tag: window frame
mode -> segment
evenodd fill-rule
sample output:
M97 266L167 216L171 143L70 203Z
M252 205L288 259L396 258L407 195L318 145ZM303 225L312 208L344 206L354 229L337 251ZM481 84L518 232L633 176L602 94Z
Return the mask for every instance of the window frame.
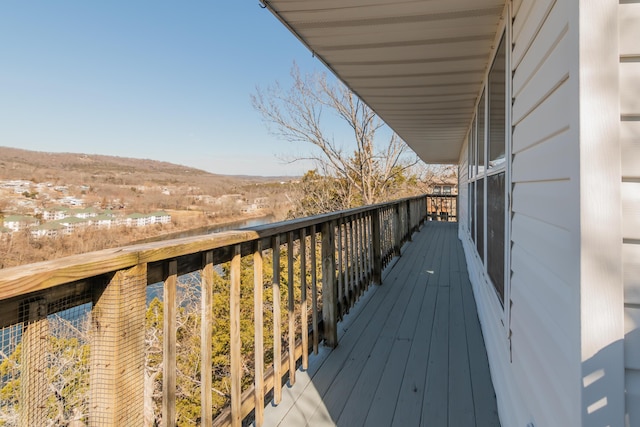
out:
M512 161L511 148L511 117L512 99L511 90L512 80L511 57L511 25L507 25L510 19L503 19L502 25L496 35L495 49L492 53L488 68L478 97L468 136L468 151L469 173L468 177L469 207L468 217L470 222L468 232L474 244L477 259L487 280L496 296L505 317L503 321L508 331L508 320L510 316L510 289L511 193L511 165ZM504 223L503 272L502 295L498 292L498 287L489 276L488 265L488 186L489 179L500 174L504 174ZM491 141L490 134L491 109L490 80L500 46L504 46L504 160L494 165L489 164ZM479 193L483 195L482 205L483 209L482 218L478 218L476 211ZM481 134L484 141L482 154L477 151ZM482 254L477 247L479 238L477 233L482 233ZM511 7L506 5L504 16L511 16ZM478 224L478 219L482 219L482 224ZM479 162L482 157L484 166ZM478 189L478 185L482 185L482 189ZM484 117L478 116L484 112Z

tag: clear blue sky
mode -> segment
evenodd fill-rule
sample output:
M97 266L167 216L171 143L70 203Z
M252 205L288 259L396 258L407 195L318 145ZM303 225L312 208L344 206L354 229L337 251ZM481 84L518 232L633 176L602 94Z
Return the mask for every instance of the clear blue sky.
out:
M303 71L323 70L322 64L266 10L260 8L258 0L194 0L185 2L140 0L78 1L28 1L6 0L0 7L0 145L34 150L102 154L170 161L222 174L295 175L303 173L309 165L286 165L278 158L301 149L271 137L249 101L257 85L264 87L278 80L288 84L290 64L295 60Z

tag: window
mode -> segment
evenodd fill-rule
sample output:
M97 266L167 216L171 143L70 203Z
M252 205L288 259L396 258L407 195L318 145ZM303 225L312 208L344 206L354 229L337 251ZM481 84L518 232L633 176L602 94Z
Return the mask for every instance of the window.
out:
M498 48L494 62L490 71L488 81L489 103L488 131L489 141L487 145L489 173L498 172L487 177L487 271L501 299L504 300L504 287L505 213L505 132L506 116L505 112L506 82L505 74L506 62L505 40L503 36Z
M475 243L477 252L484 268L495 289L500 302L504 304L506 232L505 216L506 212L506 138L507 130L506 109L507 69L506 42L503 34L487 77L487 84L479 99L476 114L469 135L469 157L470 171L476 172L469 175L469 193L470 209L469 216L471 237Z
M504 260L505 238L505 173L503 172L498 174L492 175L487 178L487 269L489 276L502 301L504 297Z
M505 108L506 84L505 74L506 62L505 42L503 36L498 48L495 59L489 74L488 84L489 100L489 117L488 124L489 128L488 161L488 168L495 168L501 165L505 162L505 125L506 121Z
M476 225L477 221L476 217L475 200L475 188L476 182L472 182L468 184L469 188L469 220L471 236L474 243L477 241L476 234Z
M477 239L476 244L478 253L484 262L484 194L484 179L479 179L476 183L477 188L476 189L477 194L476 201L476 205L477 231Z
M443 188L442 193L448 195L450 195L452 192L452 186L448 185L444 185Z
M478 116L477 129L477 171L478 177L484 173L485 157L485 133L484 129L485 125L485 93L483 92L479 102L478 111L477 118Z
M468 175L469 179L475 178L476 174L475 160L476 158L476 137L477 119L478 118L474 117L471 129L469 133L469 139L468 143L469 151L469 173Z

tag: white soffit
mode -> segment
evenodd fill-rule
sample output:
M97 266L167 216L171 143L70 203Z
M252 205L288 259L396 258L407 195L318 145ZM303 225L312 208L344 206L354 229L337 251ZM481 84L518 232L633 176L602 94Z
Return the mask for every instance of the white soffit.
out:
M465 135L490 57L505 0L424 0L404 1L380 0L264 0L264 4L323 62L379 115L426 163L457 163Z

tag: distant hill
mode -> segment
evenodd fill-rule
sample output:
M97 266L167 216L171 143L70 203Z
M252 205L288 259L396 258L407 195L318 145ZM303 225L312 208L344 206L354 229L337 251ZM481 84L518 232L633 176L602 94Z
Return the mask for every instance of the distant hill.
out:
M171 163L146 159L76 153L55 153L32 151L0 146L0 179L25 179L41 182L49 181L70 184L79 184L103 183L121 185L138 185L142 184L198 186L209 191L210 194L224 193L247 184L279 181L284 178L272 177L231 176L214 174L201 170Z

